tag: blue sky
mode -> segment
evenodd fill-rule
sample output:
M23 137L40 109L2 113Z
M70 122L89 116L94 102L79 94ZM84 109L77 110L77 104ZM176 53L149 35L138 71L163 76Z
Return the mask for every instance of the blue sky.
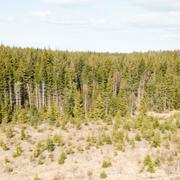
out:
M13 46L50 48L62 50L85 51L93 51L126 52L136 51L159 50L169 50L180 49L180 0L5 0L0 0L0 43Z

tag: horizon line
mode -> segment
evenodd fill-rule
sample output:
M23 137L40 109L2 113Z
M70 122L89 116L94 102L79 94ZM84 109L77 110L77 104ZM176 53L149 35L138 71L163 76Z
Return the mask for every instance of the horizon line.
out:
M26 49L32 49L36 50L34 49L44 50L57 51L61 52L76 53L92 53L97 54L95 53L100 54L125 54L142 53L149 53L154 52L152 53L169 52L176 52L180 51L180 49L162 49L156 50L158 49L141 50L137 50L121 51L122 50L117 51L113 51L101 50L102 51L94 50L80 50L64 49L50 47L50 45L46 46L45 45L43 46L34 46L28 45L30 46L22 45L12 45L4 43L3 44L1 41L0 46L3 46L9 48Z

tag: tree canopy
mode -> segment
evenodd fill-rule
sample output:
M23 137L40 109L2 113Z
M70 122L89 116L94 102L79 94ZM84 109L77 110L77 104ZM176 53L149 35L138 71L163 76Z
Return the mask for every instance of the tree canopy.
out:
M55 106L58 112L68 117L83 118L91 117L96 118L105 118L105 116L115 116L118 112L123 116L133 114L139 110L143 112L148 110L160 112L176 109L180 109L180 51L169 51L138 53L136 52L127 54L123 53L104 53L82 52L55 51L47 49L17 48L12 48L1 45L0 48L0 122L5 121L11 121L12 114L18 109L36 109L36 111L47 110Z

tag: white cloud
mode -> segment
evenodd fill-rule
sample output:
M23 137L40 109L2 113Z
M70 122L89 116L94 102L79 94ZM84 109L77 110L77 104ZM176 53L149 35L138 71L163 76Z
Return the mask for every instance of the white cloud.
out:
M178 0L130 0L128 1L134 4L134 5L141 6L147 9L154 11L173 11L180 10L180 1Z
M6 22L11 23L12 23L16 21L17 20L13 17L0 17L0 22L3 22L8 23Z
M62 5L66 5L68 6L71 5L69 6L74 5L86 5L94 2L97 0L44 0L45 2L58 4Z
M170 27L174 28L175 27L179 27L180 29L180 13L178 12L166 12L162 13L156 12L150 12L148 13L144 13L136 15L132 15L128 16L122 20L123 22L131 25L138 26L146 28L157 28Z
M133 32L135 28L137 30L135 31L144 32L156 32L173 33L180 34L180 12L148 12L136 14L131 14L117 18L119 19L112 17L86 17L67 15L61 14L63 13L59 13L48 11L38 11L31 13L37 18L34 20L44 23L48 25L49 24L62 28L71 27L71 31L83 30L85 29L89 31L94 30L92 31L101 32L108 32L110 33L115 31L116 32L126 31Z
M55 13L50 11L34 11L33 13L32 11L32 16L36 17L43 18L49 17L55 15Z

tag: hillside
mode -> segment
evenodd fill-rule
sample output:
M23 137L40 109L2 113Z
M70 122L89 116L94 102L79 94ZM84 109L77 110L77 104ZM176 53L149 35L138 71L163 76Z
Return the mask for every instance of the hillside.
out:
M54 179L71 179L76 180L89 179L134 180L145 179L178 180L180 176L180 73L180 51L170 51L120 54L116 53L73 52L61 51L54 51L46 49L12 48L1 45L0 50L0 158L1 162L0 169L0 179L4 180L21 179L49 180Z

